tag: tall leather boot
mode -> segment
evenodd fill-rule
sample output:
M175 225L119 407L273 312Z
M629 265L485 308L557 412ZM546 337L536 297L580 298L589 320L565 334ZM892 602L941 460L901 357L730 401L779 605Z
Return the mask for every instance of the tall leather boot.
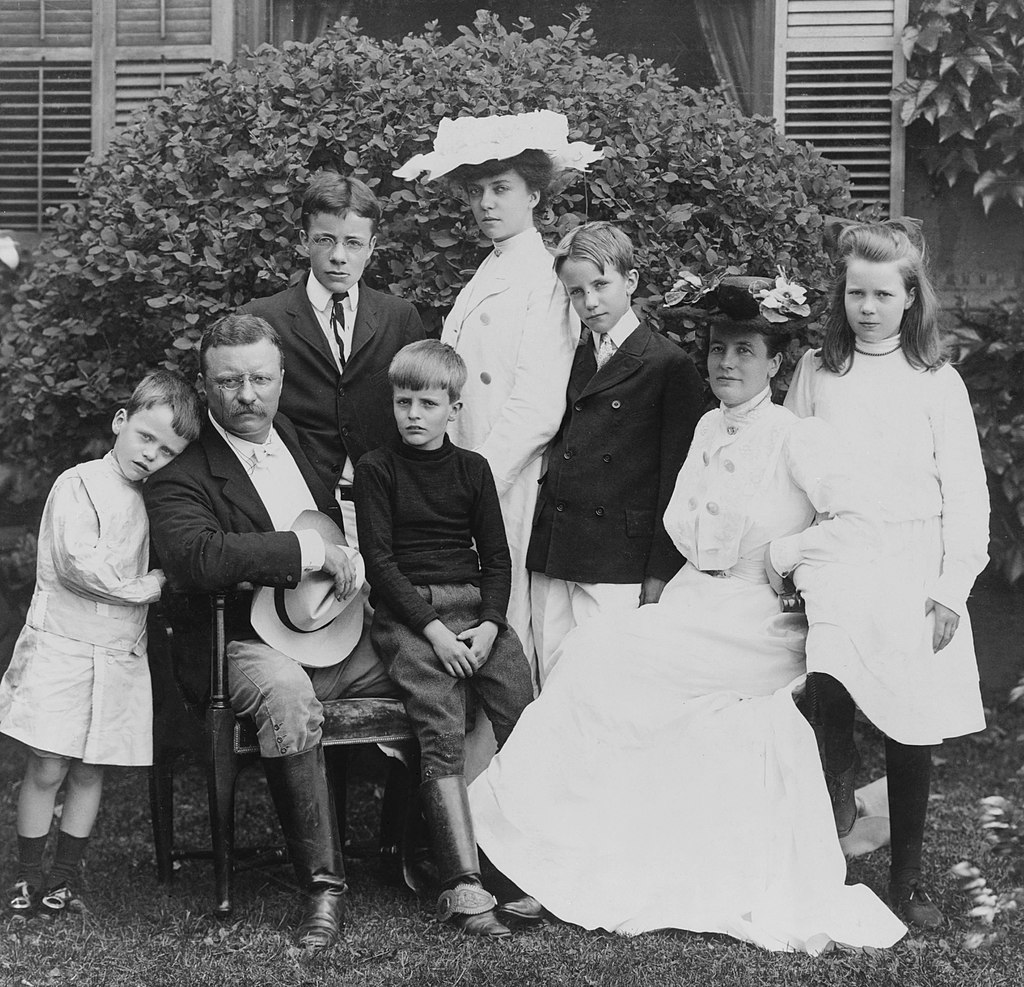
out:
M339 938L344 919L344 895L347 890L333 799L326 773L323 748L319 745L313 749L284 757L263 759L264 770L299 885L307 899L296 935L298 944L315 950L331 945Z
M465 780L461 774L423 782L420 789L423 810L432 836L433 849L442 891L438 900L438 918L455 926L467 934L503 938L511 935L510 929L495 916L496 899L483 888L480 876L480 865L471 819Z

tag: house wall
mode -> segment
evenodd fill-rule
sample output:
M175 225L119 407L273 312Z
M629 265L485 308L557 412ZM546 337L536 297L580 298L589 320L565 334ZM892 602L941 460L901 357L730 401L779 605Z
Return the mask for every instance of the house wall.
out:
M910 150L907 161L905 214L922 220L924 234L929 248L930 268L944 308L955 307L958 296L965 297L971 307L980 307L1011 295L1024 296L1024 210L1009 202L996 203L986 216L980 200L972 197L970 180L961 181L951 190L944 179L933 180Z

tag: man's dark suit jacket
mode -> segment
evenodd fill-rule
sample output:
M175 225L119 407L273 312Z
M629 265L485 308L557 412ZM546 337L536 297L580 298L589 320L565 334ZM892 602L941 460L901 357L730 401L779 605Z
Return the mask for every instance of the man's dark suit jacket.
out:
M648 576L669 580L683 564L661 521L705 403L703 382L689 357L675 344L640 324L599 372L590 333L585 331L576 352L568 384L566 413L549 453L549 468L543 479L526 562L527 568L555 578L594 583L638 583Z
M169 594L165 594L166 607L175 636L183 639L179 654L187 655L187 661L179 665L179 678L188 698L201 705L208 693L209 665L210 592L230 589L240 582L292 588L302 578L301 553L296 534L275 531L269 514L238 458L208 420L199 438L177 458L146 481L143 490L150 523L151 543L156 559L168 577ZM318 508L341 527L341 516L333 495L320 480L301 448L294 426L281 414L273 422L279 436L292 454ZM256 638L249 619L251 593L230 594L225 616L228 639Z
M344 370L341 374L306 294L306 278L273 296L250 301L241 310L269 321L281 336L285 363L285 377L280 409L297 427L302 445L325 487L334 489L347 458L357 461L364 453L387 443L397 435L392 408L392 394L386 373L393 357L406 344L426 337L418 312L410 302L359 284L359 299L350 352Z

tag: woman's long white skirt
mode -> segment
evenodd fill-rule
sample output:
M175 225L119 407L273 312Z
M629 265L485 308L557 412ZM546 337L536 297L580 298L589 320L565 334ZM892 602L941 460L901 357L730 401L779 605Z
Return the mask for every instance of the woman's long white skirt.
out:
M668 586L659 605L593 622L574 630L543 693L526 711L506 746L469 790L478 842L498 868L561 919L578 925L632 934L664 927L723 933L775 950L819 951L831 941L885 947L901 938L906 929L866 886L845 887L845 867L811 729L794 705L792 692L802 684L805 626L800 616L780 614L778 600L767 585L711 576L686 566Z

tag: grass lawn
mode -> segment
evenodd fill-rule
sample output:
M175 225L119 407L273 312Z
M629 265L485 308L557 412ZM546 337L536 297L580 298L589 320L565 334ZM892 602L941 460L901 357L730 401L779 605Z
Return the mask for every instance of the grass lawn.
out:
M987 793L1021 797L1018 770L1024 762L1024 709L1006 707L1003 697L1021 662L1024 619L1019 594L983 593L974 605L981 665L993 707L986 733L946 743L937 754L926 854L939 904L951 921L940 933L907 937L893 949L872 955L832 953L820 958L766 952L724 937L668 932L625 938L559 925L517 935L512 942L491 943L465 939L432 920L430 905L381 882L376 861L351 861L347 935L342 944L311 960L291 945L289 929L295 918L290 868L243 872L236 877L236 915L223 925L211 918L212 872L209 862L185 862L169 889L155 883L145 770L112 769L90 852L83 890L90 912L53 923L38 917L20 928L0 924L0 987L56 987L60 985L236 985L244 987L319 985L525 985L711 985L771 987L794 984L947 987L1024 984L1024 926L1008 925L1004 939L984 950L970 952L962 947L968 903L947 870L964 856L978 860L995 890L1013 885L1008 863L985 858L974 816L976 800ZM17 744L0 737L0 888L10 886L16 859L14 817L21 762ZM276 842L276 826L260 771L244 774L239 789L238 843ZM179 774L177 821L181 842L207 841L204 779L198 767ZM352 798L356 839L370 832L379 795L377 760L369 756L362 764ZM889 857L884 850L851 862L850 877L881 891ZM880 737L866 725L860 733L867 777L880 773Z

